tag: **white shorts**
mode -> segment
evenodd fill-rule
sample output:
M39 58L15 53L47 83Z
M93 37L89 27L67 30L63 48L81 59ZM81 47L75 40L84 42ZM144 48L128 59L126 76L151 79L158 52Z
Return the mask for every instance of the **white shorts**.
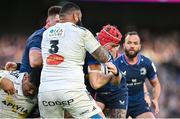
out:
M27 97L16 95L18 94L10 95L6 94L3 90L0 90L0 118L23 118L27 117L27 116L31 111L33 108L37 103L37 98L32 99L26 98Z
M73 117L78 118L88 118L92 116L101 112L102 112L100 108L98 107L93 99L87 91L77 90L59 90L55 91L52 91L39 93L38 97L39 101L39 106L40 114L42 118L64 118L64 109L66 109Z

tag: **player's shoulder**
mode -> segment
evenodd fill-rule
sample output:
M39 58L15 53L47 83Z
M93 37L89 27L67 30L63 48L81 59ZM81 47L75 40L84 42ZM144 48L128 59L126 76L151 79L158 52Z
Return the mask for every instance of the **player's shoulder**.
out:
M0 78L6 77L7 78L13 80L14 78L18 78L19 76L19 71L18 70L14 71L0 70Z
M42 37L43 32L46 30L44 27L42 28L37 30L33 33L32 33L28 39L28 42L31 42L36 40L37 39L41 39Z
M145 56L141 54L139 54L140 60L140 61L145 63L146 64L151 64L152 62L152 60L146 56Z
M87 28L73 24L73 26L79 29L80 30L85 31L89 31Z
M117 58L114 59L115 62L119 62L124 63L125 62L124 57L124 53L120 54Z
M43 32L46 30L43 26L43 28L37 30L29 37L42 36Z

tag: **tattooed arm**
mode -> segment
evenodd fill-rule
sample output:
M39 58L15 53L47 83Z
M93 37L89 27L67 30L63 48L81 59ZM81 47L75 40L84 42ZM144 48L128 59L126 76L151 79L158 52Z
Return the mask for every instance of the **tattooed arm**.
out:
M111 58L111 57L108 51L106 50L101 46L95 50L92 54L93 57L97 60L103 63L104 63L108 62Z

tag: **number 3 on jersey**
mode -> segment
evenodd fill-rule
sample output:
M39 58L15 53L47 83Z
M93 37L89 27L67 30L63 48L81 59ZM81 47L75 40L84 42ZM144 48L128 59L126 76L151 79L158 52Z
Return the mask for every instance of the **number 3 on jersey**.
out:
M59 43L59 41L57 40L52 40L50 41L51 47L50 45L51 48L49 50L50 55L48 57L47 55L46 63L49 65L57 65L61 64L64 60L64 57L59 54L55 54L58 53L59 47L57 46Z
M57 45L59 44L59 41L57 40L52 40L50 41L51 47L49 50L49 53L53 54L58 52L59 48Z

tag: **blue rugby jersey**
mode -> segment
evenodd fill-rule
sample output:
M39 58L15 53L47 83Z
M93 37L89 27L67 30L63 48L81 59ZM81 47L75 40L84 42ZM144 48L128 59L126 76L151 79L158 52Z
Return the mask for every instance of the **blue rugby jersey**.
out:
M20 72L29 72L27 73L31 72L32 68L30 65L29 60L29 52L31 48L36 48L34 49L38 48L36 49L41 49L41 44L43 32L46 30L44 27L40 29L35 31L28 39L26 43L25 49L24 52L22 59L21 65L20 68Z
M144 100L144 92L143 83L144 83L146 78L149 78L147 79L151 80L155 79L157 75L155 66L151 60L144 56L140 54L138 54L138 61L137 63L133 65L129 64L128 63L125 58L125 54L122 54L120 57L115 60L115 63L117 67L121 70L122 74L126 77L128 90L128 94L129 106L134 105L140 103L141 103L142 100Z

